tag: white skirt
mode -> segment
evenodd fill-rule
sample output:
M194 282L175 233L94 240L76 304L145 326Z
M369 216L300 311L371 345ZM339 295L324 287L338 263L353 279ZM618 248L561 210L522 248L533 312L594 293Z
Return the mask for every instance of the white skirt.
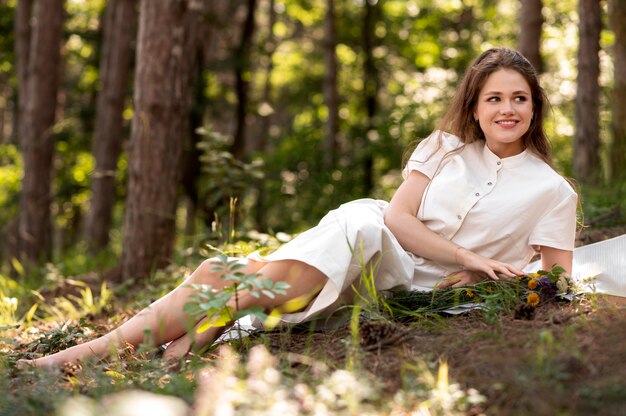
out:
M362 293L360 282L362 274L373 271L375 286L378 292L396 288L407 288L411 287L415 266L415 257L404 250L390 230L384 225L384 213L388 205L386 201L370 199L360 199L342 205L324 216L318 225L302 233L267 256L261 256L257 251L247 257L251 260L265 262L281 260L296 260L317 268L328 277L328 281L319 293L302 312L283 315L282 320L289 323L297 323L323 316L328 316L341 306L352 303L355 289Z

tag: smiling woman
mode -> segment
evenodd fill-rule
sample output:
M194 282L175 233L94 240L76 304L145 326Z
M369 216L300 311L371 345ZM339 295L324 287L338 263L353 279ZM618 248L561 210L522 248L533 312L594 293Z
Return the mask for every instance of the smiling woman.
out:
M404 180L390 202L368 199L362 199L345 204L327 214L316 227L304 232L267 257L255 252L243 261L243 274L259 274L263 281L289 283L284 294L270 298L257 297L245 292L228 305L233 311L256 307L267 309L278 308L296 298L307 299L301 310L284 314L281 320L292 323L328 317L341 306L352 301L361 276L371 272L377 291L404 288L430 290L436 287L465 285L487 280L511 279L521 275L538 247L546 270L557 264L571 273L576 220L577 195L565 179L551 169L549 144L542 127L546 100L531 64L518 52L505 48L494 48L485 52L470 66L439 128L418 145L403 171ZM199 333L214 316L198 319L185 313L184 306L194 294L194 285L209 285L217 291L227 284L216 271L212 260L207 260L179 287L107 335L53 355L30 361L22 361L20 365L50 366L87 357L104 355L110 351L110 345L139 344L148 328L156 344L171 341L165 357L176 359L186 354L191 347L200 348L213 342L223 329L214 327Z
M521 138L528 130L531 124L533 109L529 84L521 74L515 70L503 69L493 73L488 79L481 92L474 116L484 134L487 145L498 157L508 157L521 153L525 148Z

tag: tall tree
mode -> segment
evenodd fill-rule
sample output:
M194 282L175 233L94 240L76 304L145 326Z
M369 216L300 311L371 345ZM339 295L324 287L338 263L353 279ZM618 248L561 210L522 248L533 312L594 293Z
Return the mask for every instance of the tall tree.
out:
M276 37L274 34L274 28L276 21L275 0L268 0L267 11L268 18L267 29L267 39L263 42L266 62L263 87L261 100L263 107L259 112L261 117L259 129L260 133L252 138L249 148L252 151L266 151L267 147L273 111L272 104L272 84L271 79L274 66L273 61L273 57L276 47Z
M540 51L541 38L543 21L542 8L543 7L542 0L520 0L521 6L519 17L519 24L520 28L518 38L518 49L532 64L538 73L543 71L543 63Z
M180 184L183 141L182 135L188 134L191 100L192 66L196 27L201 4L193 0L141 0L140 10L134 94L135 113L132 123L129 156L129 180L123 234L123 249L121 265L122 278L144 278L155 268L162 267L170 262L174 243L177 191Z
M20 98L23 102L23 112L19 117L18 133L24 162L24 173L20 198L20 213L18 229L19 256L23 260L30 263L50 258L52 246L52 235L50 209L51 195L52 162L55 142L52 130L55 120L60 69L60 52L63 16L63 0L38 0L34 4L31 20L32 30L28 55L25 96Z
M334 0L326 0L327 7L324 24L325 31L324 46L324 60L325 64L324 85L324 98L328 113L326 141L323 151L325 164L328 169L333 167L337 157L337 143L338 123L339 119L338 112L339 101L337 87L337 78L336 33L335 4Z
M613 47L614 69L614 83L612 99L612 121L611 125L612 137L612 141L610 154L611 176L614 180L626 178L626 3L622 0L609 0L608 4L609 22L615 36Z
M376 36L375 32L376 24L379 19L380 10L378 2L365 1L365 8L363 18L363 27L362 32L364 60L363 59L364 87L364 95L366 114L366 127L363 139L364 145L362 149L364 153L363 164L364 173L363 182L363 190L364 194L368 194L373 187L373 170L374 164L373 155L371 149L370 136L376 127L375 117L378 110L378 94L379 86L378 71L376 67L373 51L376 45Z
M31 20L33 5L33 0L21 0L17 2L15 9L14 29L15 35L15 54L17 82L17 104L13 113L12 128L12 135L11 139L15 141L19 140L19 118L24 116L27 91L28 67L29 54L31 34ZM19 216L10 221L1 231L0 237L3 241L2 255L11 258L19 258L19 218Z
M18 108L16 120L19 126L19 117L25 113L24 107L26 99L29 51L30 47L31 33L31 24L30 26L32 12L33 0L19 0L16 5L15 12L15 40L17 79L18 83Z
M246 124L248 100L248 93L250 81L250 57L251 47L255 26L255 15L257 0L247 0L247 13L246 18L242 27L240 42L235 54L235 88L237 97L236 122L233 145L233 155L238 159L243 159L245 155L246 139Z
M583 182L591 182L598 179L600 173L599 164L599 148L600 144L599 129L599 99L600 95L599 76L600 71L599 66L600 34L602 25L601 18L601 9L599 0L579 0L578 6L579 18L579 37L577 91L575 106L575 124L576 128L574 142L574 175Z
M127 96L130 71L131 46L136 30L136 0L110 0L106 6L103 25L103 49L100 64L100 75L101 85L96 104L96 118L92 146L92 150L95 160L95 170L92 176L90 209L87 217L86 236L90 251L96 252L105 248L109 241L109 233L112 222L112 213L116 198L116 183L115 178L117 163L122 148L123 138L123 112L125 100Z

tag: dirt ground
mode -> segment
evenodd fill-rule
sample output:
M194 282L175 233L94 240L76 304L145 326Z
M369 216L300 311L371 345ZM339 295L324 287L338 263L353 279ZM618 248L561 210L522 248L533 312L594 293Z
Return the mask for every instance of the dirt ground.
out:
M623 300L590 295L577 298L571 302L549 303L538 307L534 316L516 316L513 312L500 314L493 322L487 322L482 311L476 310L463 314L401 323L361 320L358 332L358 348L354 349L354 332L347 324L335 331L310 331L305 329L267 333L262 336L273 354L282 358L290 354L313 359L335 368L345 368L349 357L356 358L356 365L374 376L382 386L382 390L391 396L399 390L409 390L429 383L423 371L437 375L437 366L444 361L449 367L448 384L456 383L464 390L475 389L485 398L484 402L470 406L467 415L626 415L626 306L614 302ZM626 227L598 233L580 235L579 244L598 241L625 233ZM92 337L112 329L111 320L104 316L88 319L94 330ZM133 311L110 311L118 322ZM294 362L292 371L307 371L307 367ZM43 333L55 325L50 324L50 328L39 328ZM26 351L13 351L19 356Z
M445 317L441 320L400 324L392 326L361 322L361 330L365 329L370 338L364 340L362 333L359 363L383 383L385 390L390 394L413 383L420 375L409 370L419 362L436 363L443 359L449 366L449 383L458 383L465 389L474 388L486 398L485 402L470 409L467 414L512 415L626 415L626 310L603 298L584 298L570 303L555 303L539 307L534 319L515 319L513 313L502 315L493 323L486 323L482 313L477 310L462 315ZM339 368L345 365L347 341L351 336L348 327L335 332L276 334L271 336L273 352L279 355L287 351L308 355L334 364ZM376 325L381 327L380 338L376 337Z

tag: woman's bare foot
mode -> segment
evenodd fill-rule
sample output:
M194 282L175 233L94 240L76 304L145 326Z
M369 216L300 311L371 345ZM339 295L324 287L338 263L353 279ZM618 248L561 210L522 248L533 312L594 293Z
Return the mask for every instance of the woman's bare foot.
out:
M112 345L109 338L102 337L91 341L71 347L50 355L35 359L21 359L16 362L16 367L19 369L30 367L45 368L58 368L67 363L75 363L87 358L96 357L101 357L107 355Z

